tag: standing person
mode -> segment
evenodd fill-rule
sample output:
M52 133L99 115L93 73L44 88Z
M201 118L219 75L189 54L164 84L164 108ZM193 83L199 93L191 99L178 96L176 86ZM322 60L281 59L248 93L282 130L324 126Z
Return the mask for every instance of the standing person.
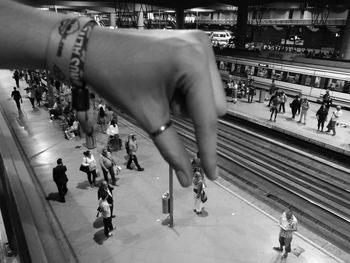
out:
M324 126L325 121L327 120L328 110L326 108L325 104L322 104L318 111L317 110L316 115L318 122L317 127L317 131L320 131L321 128L321 132L323 132Z
M253 101L254 96L256 92L255 89L254 84L253 86L253 81L251 78L249 85L248 99L248 103L252 103Z
M272 118L274 114L274 122L276 122L277 112L278 114L278 109L280 102L280 98L276 91L275 95L274 95L272 100L271 103L270 111L271 113L270 117L270 121L272 121Z
M107 193L107 201L110 207L110 213L111 218L115 218L115 215L113 215L114 201L113 196L113 192L111 192L115 189L108 184L108 183L109 182L104 180L101 182L101 186L99 187L97 195L98 195L98 200L101 198L104 193Z
M305 126L307 118L307 113L310 107L310 105L307 98L305 96L303 99L302 97L301 104L301 109L300 118L298 122L298 123L303 123ZM305 120L302 122L303 118Z
M122 147L121 146L119 142L119 129L114 119L112 119L112 120L106 131L108 137L107 144L111 151L112 150L118 150Z
M336 125L339 120L339 119L342 115L341 106L337 106L335 111L333 111L329 122L327 126L327 133L331 131L332 129L333 133L333 136L337 135L336 134Z
M291 109L292 113L292 119L294 119L298 110L298 108L299 108L301 104L299 95L296 95L292 102L290 104Z
M111 107L110 106L106 106L105 117L106 125L110 125L111 122L113 118L113 111ZM117 121L116 122L117 124Z
M131 167L131 163L134 162L139 172L140 171L144 171L144 168L143 168L139 165L138 160L136 156L136 153L138 149L138 145L136 140L136 136L133 134L129 134L128 136L128 140L126 143L127 152L129 156L129 159L127 163L127 169L132 169Z
M98 106L98 122L101 126L101 131L104 133L106 133L106 106L101 99L100 102Z
M270 97L269 104L266 106L270 107L273 97L276 93L278 90L275 84L275 81L276 80L272 79L272 83L271 83L269 91L270 95Z
M322 101L325 106L325 107L327 111L328 112L332 104L332 98L331 98L329 89L327 89L325 94L323 95L322 100L324 101Z
M14 78L16 83L16 87L19 88L19 82L20 76L18 75L20 75L18 70L16 69L13 74L13 78Z
M285 104L287 101L288 100L286 95L284 91L281 91L280 96L280 102L279 111L280 113L282 109L283 111L283 115L285 112Z
M35 108L35 87L33 86L30 90L29 98L33 109Z
M92 189L95 185L96 187L96 179L97 175L96 170L96 162L94 157L92 153L88 150L82 153L84 154L82 165L88 167L87 176L89 182ZM91 177L92 174L92 179Z
M301 93L299 93L299 105L298 106L296 115L300 115L301 109L301 103L303 98Z
M37 102L37 106L40 106L38 107L42 106L40 105L42 98L42 94L40 86L38 85L39 84L35 85L35 97Z
M110 237L114 234L111 233L111 231L117 228L115 227L113 227L112 222L110 205L107 200L108 196L108 195L105 191L101 196L99 200L99 211L101 212L103 219L104 229L104 233L106 237Z
M53 168L53 179L56 184L59 193L60 199L60 201L64 203L65 201L65 196L68 190L67 185L68 179L66 173L67 169L65 165L64 166L61 158L60 158L58 159L57 160L57 166Z
M202 175L199 171L195 171L193 175L193 179L192 184L193 182L194 200L194 207L193 211L197 214L202 214L202 206L203 204L201 198L202 193L203 189L203 184Z
M18 111L21 112L21 105L19 104L23 103L22 98L20 92L15 88L17 87L13 87L13 90L11 94L11 97L15 100Z
M104 176L104 179L107 183L108 181L108 172L109 172L111 177L112 183L114 186L116 183L116 179L115 175L114 166L116 166L116 162L115 161L112 157L111 153L105 148L104 148L100 156L100 163L102 171Z
M237 102L238 84L238 83L236 80L233 84L232 89L232 102L235 103Z
M293 231L297 231L298 223L297 219L296 218L291 210L290 210L286 212L283 212L279 219L279 224L280 228L279 239L280 246L278 247L273 247L274 250L282 252L283 251L283 247L285 247L285 252L282 256L282 258L286 258L287 257L289 252L291 252L291 244L293 236Z

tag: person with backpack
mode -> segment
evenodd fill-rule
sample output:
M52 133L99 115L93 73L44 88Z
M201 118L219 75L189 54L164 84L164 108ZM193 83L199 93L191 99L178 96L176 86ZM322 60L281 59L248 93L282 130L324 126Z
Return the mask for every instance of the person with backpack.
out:
M133 134L129 134L128 136L128 140L125 145L126 150L129 158L126 168L132 170L131 164L133 161L139 171L144 171L144 168L143 168L139 165L138 160L136 156L136 152L138 149L137 141L136 140L136 136Z

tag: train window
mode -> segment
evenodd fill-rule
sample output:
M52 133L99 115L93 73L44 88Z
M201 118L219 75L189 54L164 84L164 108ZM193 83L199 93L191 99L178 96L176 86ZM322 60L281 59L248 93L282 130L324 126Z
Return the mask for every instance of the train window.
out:
M228 62L220 61L219 68L221 70L227 70L228 68Z
M287 80L286 78L287 82L288 82L296 84L299 84L300 82L300 75L301 74L288 72L287 75Z
M344 81L344 84L342 92L350 94L350 81Z
M268 72L267 68L263 67L259 67L258 69L257 76L260 77L267 78L268 76Z
M317 76L315 79L314 86L315 88L319 88L321 83L321 77Z
M305 75L305 81L304 85L309 86L311 86L312 76L308 75Z
M346 81L334 79L330 79L328 84L328 88L333 91L335 91L348 93L350 92L346 92L345 85Z
M272 71L271 75L273 79L280 80L282 80L282 71L278 70L272 70Z

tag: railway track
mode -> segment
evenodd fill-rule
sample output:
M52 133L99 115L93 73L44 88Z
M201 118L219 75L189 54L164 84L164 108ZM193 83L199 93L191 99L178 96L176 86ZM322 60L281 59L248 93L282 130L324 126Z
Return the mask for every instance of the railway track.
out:
M244 127L234 124L231 116L225 116L218 124L218 164L221 170L221 177L249 192L264 202L280 210L290 207L297 215L302 224L322 236L330 242L347 251L350 247L350 169L338 163L336 164L328 160L329 155L325 152L313 154L309 146L305 153L295 138L277 137L274 133L272 137L267 134L262 135L255 126L250 127L246 123ZM196 147L192 123L183 119L173 118L173 122L187 147L196 152ZM325 154L324 159L321 154Z

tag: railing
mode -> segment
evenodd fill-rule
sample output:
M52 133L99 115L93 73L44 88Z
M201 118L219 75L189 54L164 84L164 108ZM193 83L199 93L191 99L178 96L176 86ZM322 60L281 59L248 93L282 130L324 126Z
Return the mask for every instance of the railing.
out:
M2 113L0 111L0 205L9 245L15 256L22 262L32 262L36 263L47 262L53 263L78 262L77 258L62 234L61 228L43 194L33 172L29 167L20 147L13 132L9 128L7 123Z

